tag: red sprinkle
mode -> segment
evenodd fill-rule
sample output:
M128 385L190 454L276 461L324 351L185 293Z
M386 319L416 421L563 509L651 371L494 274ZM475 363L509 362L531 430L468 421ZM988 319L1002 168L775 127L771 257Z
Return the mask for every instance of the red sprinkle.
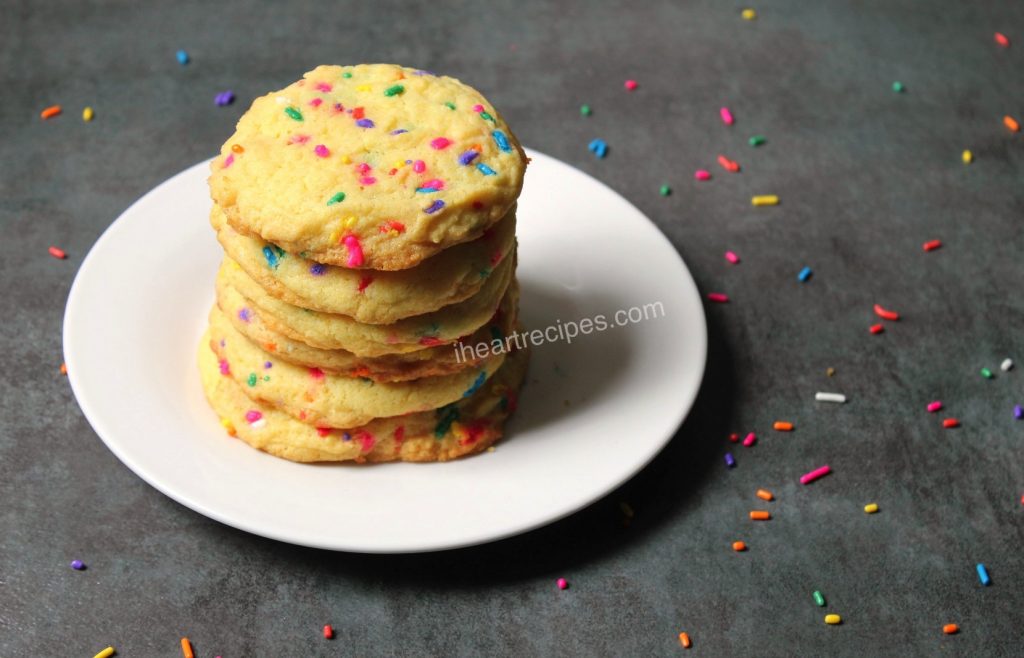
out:
M624 85L626 90L631 91L635 90L639 84L634 80L630 79L625 81Z
M735 443L739 441L740 437L741 436L737 433L731 433L729 436L729 441Z
M710 301L718 303L725 303L729 302L729 296L723 293L708 293L706 298Z
M878 304L874 304L874 310L875 314L882 318L886 320L895 321L899 320L899 314L896 312L887 310Z
M373 282L374 278L375 277L367 275L362 277L358 286L358 292L361 293Z
M736 162L730 159L723 155L719 155L717 159L720 165L726 170L732 173L736 173L740 171L740 165Z
M928 252L939 248L942 246L942 242L939 240L931 240L923 244L923 251Z
M323 627L323 634L326 639L333 639L334 633L332 626L328 624Z
M870 332L875 335L879 334L884 332L884 326L881 324L875 324L870 327Z
M997 44L1007 49L1010 45L1010 40L1002 33L997 32L994 34L994 38Z
M943 427L948 429L955 428L960 426L960 422L955 418L948 418L943 420Z
M50 246L48 250L49 254L55 258L62 259L66 259L66 253L61 249L55 246Z

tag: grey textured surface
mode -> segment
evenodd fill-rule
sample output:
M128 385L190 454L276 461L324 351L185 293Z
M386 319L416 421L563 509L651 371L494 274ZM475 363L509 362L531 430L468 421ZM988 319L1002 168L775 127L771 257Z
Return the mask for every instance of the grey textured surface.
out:
M1024 404L1024 137L1002 127L1004 113L1024 119L1024 4L990 1L764 2L754 23L740 20L739 5L717 2L633 3L256 3L2 2L0 46L4 101L0 105L0 288L5 316L0 326L0 656L89 656L110 643L124 656L176 656L181 635L192 638L199 656L344 655L676 655L682 629L694 638L693 655L1024 655L1024 423L1012 419L1012 404ZM572 163L610 184L651 216L678 247L702 289L728 292L733 303L709 308L711 354L703 392L680 433L652 465L619 491L569 519L527 535L474 549L415 556L334 555L253 537L194 514L146 485L106 450L82 416L59 368L63 305L76 268L102 230L132 201L165 178L215 152L253 96L282 86L317 64L393 61L455 75L484 91L526 144ZM759 486L775 491L774 520L756 525L745 518ZM876 301L904 314L882 337L867 334ZM939 397L964 426L948 432L923 407ZM810 595L821 589L844 625L827 628ZM799 474L826 461L836 473L808 488L797 484ZM726 434L753 430L763 439L750 450L726 444ZM815 390L842 390L851 400L841 407L813 403ZM1015 356L1019 370L986 381L977 373ZM594 136L608 140L611 155L599 162L585 148ZM777 192L784 205L752 210L749 197ZM720 152L740 161L743 173L728 176L714 162ZM213 94L230 87L240 99L228 108L213 107ZM797 431L784 437L768 429L777 417L794 420ZM37 113L52 102L64 105L65 115L43 123ZM994 584L979 587L973 565L986 562ZM717 119L720 105L731 106L738 122L728 129ZM631 526L621 526L619 500L637 509ZM642 267L643 254L626 254L617 267ZM1008 51L992 42L997 29L1016 41ZM740 465L725 470L721 455L732 446ZM814 268L812 281L799 285L795 275L806 264ZM691 180L699 166L715 173L709 184ZM66 262L46 255L50 243L68 250ZM924 255L920 244L935 237L946 246ZM187 68L173 59L178 47L193 55ZM759 150L745 144L755 132L769 139ZM325 622L338 631L333 643L319 636ZM724 262L726 248L742 255L739 267ZM85 104L97 110L91 125L79 119ZM958 637L941 635L948 621L961 624ZM960 164L964 147L976 153L975 165ZM729 549L738 537L751 547L744 555ZM870 517L860 510L874 500L883 511ZM83 573L67 568L74 557L89 564ZM626 77L640 81L633 94L621 88ZM572 581L566 593L554 588L558 576ZM656 192L663 181L675 189L667 199ZM590 119L578 116L581 102L595 109Z

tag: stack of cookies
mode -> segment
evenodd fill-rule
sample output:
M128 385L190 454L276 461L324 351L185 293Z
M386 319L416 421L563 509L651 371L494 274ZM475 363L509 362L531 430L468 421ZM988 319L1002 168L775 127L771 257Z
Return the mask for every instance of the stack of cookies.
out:
M478 92L454 79L392 65L320 66L292 85L255 100L213 163L209 183L214 204L209 218L226 255L216 278L217 300L200 346L199 363L205 394L228 432L255 447L293 461L437 461L481 451L500 438L526 369L527 354L507 338L517 329L515 209L528 159L501 117Z

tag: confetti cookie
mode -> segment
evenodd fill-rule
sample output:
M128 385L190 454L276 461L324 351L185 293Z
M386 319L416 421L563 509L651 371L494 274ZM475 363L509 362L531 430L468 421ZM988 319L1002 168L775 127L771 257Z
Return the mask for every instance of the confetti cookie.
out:
M506 355L478 363L477 367L451 374L400 382L375 382L369 379L325 374L321 369L297 366L268 353L252 343L234 328L221 310L214 305L209 316L210 346L218 356L222 370L233 378L251 400L267 403L305 422L321 426L353 427L377 418L433 409L469 396L481 387L502 363Z
M212 163L209 182L213 200L223 208L229 223L239 232L263 238L292 253L305 252L314 261L352 268L398 270L410 268L443 249L477 238L509 211L521 191L527 159L524 151L497 111L475 90L454 79L394 65L374 64L349 67L320 66L284 89L256 99Z
M396 460L419 462L444 461L482 451L502 436L504 420L515 410L518 389L525 374L528 358L527 350L519 350L509 355L504 364L480 389L468 397L440 408L394 417L374 419L360 426L341 429L318 427L301 422L271 406L252 401L231 377L223 375L217 356L208 346L211 336L207 333L199 348L199 364L204 392L228 433L241 439L253 447L282 458L300 462L333 461L379 462Z
M479 368L479 360L472 349L457 350L459 343L439 345L405 353L384 355L372 358L359 357L346 350L326 350L310 346L275 331L262 321L262 312L255 309L248 300L230 285L218 287L217 305L236 329L267 352L296 365L321 368L325 373L367 378L376 381L404 381L425 377L449 374L469 368ZM514 281L507 290L494 316L471 335L459 342L468 347L506 337L514 329L517 312L518 287Z
M347 315L363 323L389 324L405 317L424 314L464 300L478 293L492 273L506 258L515 246L516 219L514 209L496 226L479 239L451 248L411 269L399 271L378 271L356 270L322 264L285 251L276 245L239 233L226 223L223 212L214 205L210 220L226 253L273 296L293 305L324 312Z
M226 287L233 288L250 302L250 307L260 314L261 321L275 332L314 347L330 350L342 349L366 358L419 351L426 348L449 343L473 333L493 316L514 275L515 252L498 266L477 294L465 301L445 307L432 313L405 318L389 325L362 324L346 316L312 311L285 303L270 295L235 263L226 258L218 273L216 285L219 293Z

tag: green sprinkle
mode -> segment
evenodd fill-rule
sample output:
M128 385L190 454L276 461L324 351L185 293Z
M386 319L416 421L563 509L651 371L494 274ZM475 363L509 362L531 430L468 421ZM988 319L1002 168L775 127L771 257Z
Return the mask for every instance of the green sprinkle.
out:
M750 137L748 141L749 145L753 147L757 147L765 144L766 140L764 136L759 135L755 135Z
M895 81L892 85L893 91L897 93L901 93L906 90L904 86L900 81Z
M451 110L456 110L456 106L453 102L449 101L443 104Z
M820 591L813 591L813 598L816 604L820 607L824 607L826 604L825 598Z
M346 197L345 192L337 192L328 200L327 205L330 206L343 201Z
M391 97L397 95L403 94L405 89L403 85L397 84L384 90L384 96Z
M299 121L303 121L303 117L299 110L293 107L288 106L284 111L288 116L294 120Z
M492 115L485 111L479 113L480 117L493 123L495 122L495 121Z
M585 104L580 107L580 114L583 116L590 116L592 112L592 111L589 105Z
M342 73L342 77L347 79L352 77L352 73L347 71Z
M264 383L265 382L270 381L270 377L269 375L265 375L263 378Z
M983 368L979 371L984 378L989 379L993 378L993 373L987 368Z
M256 374L257 373L250 373L250 374L247 381L249 386L253 387L257 384L258 378Z
M662 184L659 190L659 193L663 196L669 196L671 193L671 188L667 185Z

